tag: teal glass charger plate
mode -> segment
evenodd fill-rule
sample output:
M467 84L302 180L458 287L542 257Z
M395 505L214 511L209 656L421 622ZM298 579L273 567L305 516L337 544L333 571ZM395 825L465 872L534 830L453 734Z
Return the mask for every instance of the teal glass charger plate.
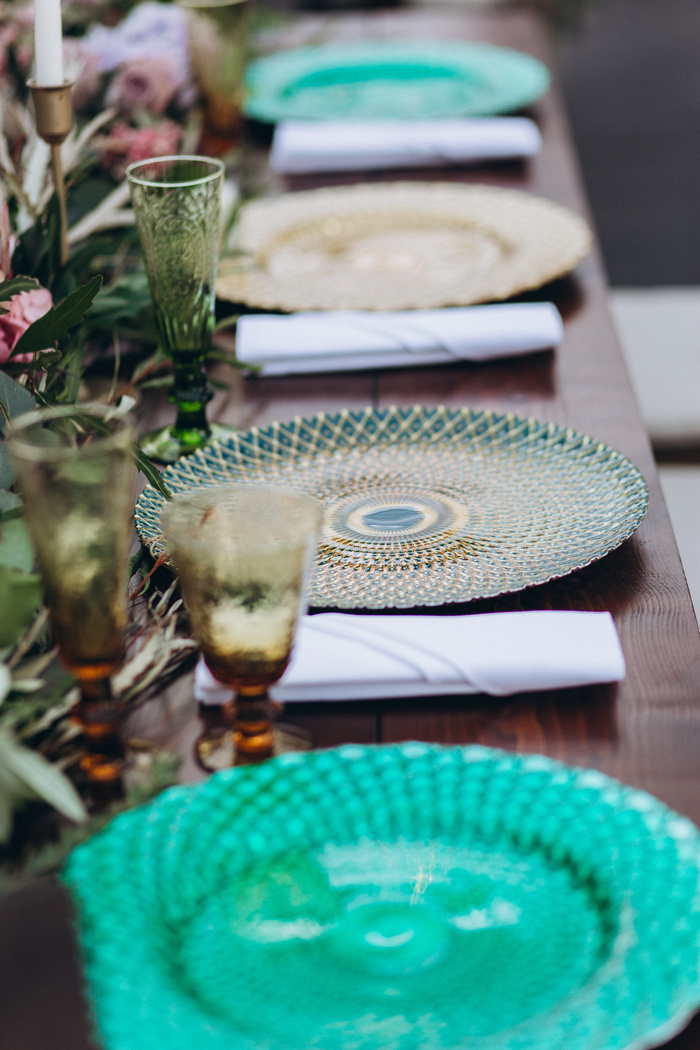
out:
M415 406L321 414L236 433L168 467L162 476L175 498L200 487L231 483L276 484L301 489L320 499L325 508L320 543L309 591L312 606L379 609L442 605L515 591L570 573L602 557L630 536L645 516L648 490L640 472L619 452L588 436L553 424L485 411ZM166 499L149 485L136 503L135 520L140 537L156 558L165 553L159 520Z
M286 51L253 61L246 72L246 115L269 123L287 119L423 119L464 116L487 116L511 112L533 103L548 90L551 78L546 66L528 54L497 46L439 41L409 42L376 41L362 44L329 44Z
M109 1050L440 1050L481 1047L485 1050L637 1050L669 1039L700 1005L700 837L695 827L652 797L591 770L574 769L538 755L523 756L479 747L454 748L410 743L285 755L260 766L225 771L196 786L171 789L147 806L124 814L70 855L62 876L76 901L89 994L101 1043Z

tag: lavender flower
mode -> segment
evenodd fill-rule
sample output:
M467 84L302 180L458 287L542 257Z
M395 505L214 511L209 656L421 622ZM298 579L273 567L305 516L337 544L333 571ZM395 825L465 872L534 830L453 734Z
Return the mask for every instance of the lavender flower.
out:
M185 12L174 4L164 4L148 0L134 8L122 22L112 28L101 25L94 26L82 40L82 48L96 57L100 73L110 72L131 61L139 59L150 59L160 56L169 56L174 67L179 71L182 86L191 76Z

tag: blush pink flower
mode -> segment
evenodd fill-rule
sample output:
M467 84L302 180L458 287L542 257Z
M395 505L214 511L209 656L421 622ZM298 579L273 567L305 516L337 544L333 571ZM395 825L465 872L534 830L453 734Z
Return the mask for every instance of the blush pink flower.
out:
M164 156L178 153L183 129L173 121L162 121L150 127L134 128L120 122L115 124L110 135L102 139L99 144L102 151L102 164L116 179L123 178L127 166L133 162L151 157Z
M126 63L115 75L107 92L105 100L107 105L116 107L121 113L132 114L145 111L155 116L161 116L183 85L182 77L170 56L162 55L149 58L136 58Z
M13 296L11 300L0 303L9 312L0 315L0 365L5 364L21 336L32 323L44 315L52 307L52 297L50 292L42 287L23 292ZM32 358L32 354L21 354L12 360L27 362Z

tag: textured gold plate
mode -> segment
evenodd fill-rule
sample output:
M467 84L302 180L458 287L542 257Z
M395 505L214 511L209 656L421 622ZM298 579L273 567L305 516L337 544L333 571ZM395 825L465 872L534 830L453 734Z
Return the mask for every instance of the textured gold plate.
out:
M237 246L242 254L220 262L216 291L219 298L257 308L287 311L349 309L388 310L455 306L504 299L568 273L587 255L591 246L591 232L584 219L555 202L516 191L483 186L442 183L391 183L313 190L250 202L241 209Z
M168 467L162 476L175 495L200 487L235 482L279 484L305 490L323 501L325 512L320 547L309 593L312 605L341 608L392 608L460 602L515 591L568 573L598 559L623 542L637 528L647 508L648 490L638 470L617 451L587 436L545 422L465 409L416 407L323 414L235 434ZM135 518L140 536L157 558L164 551L159 521L165 498L149 486L138 500Z

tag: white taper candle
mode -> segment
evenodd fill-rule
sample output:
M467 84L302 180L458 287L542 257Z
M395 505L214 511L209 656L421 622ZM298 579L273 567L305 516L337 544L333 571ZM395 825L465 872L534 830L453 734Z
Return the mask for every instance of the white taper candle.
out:
M47 87L61 86L63 82L63 50L60 0L35 0L35 81L38 86Z

